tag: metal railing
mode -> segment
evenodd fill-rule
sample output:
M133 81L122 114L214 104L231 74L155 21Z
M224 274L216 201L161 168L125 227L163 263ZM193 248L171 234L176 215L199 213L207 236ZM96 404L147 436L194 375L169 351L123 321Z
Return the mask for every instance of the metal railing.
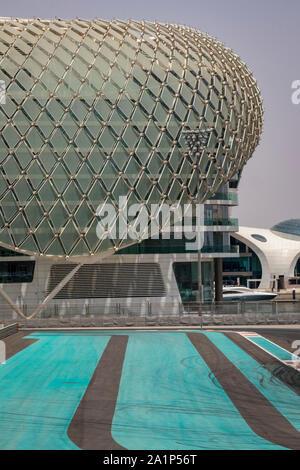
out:
M239 252L239 246L237 245L227 245L229 246L223 245L214 245L210 246L208 245L204 245L201 249L202 253L231 253L238 254Z
M208 200L227 200L235 202L237 202L238 198L238 194L235 192L216 192L214 196L210 197L209 198Z
M203 225L206 226L238 226L238 219L236 218L204 218ZM184 222L186 227L187 226L191 225L195 225L199 222L198 221L196 217L185 217Z
M65 321L78 320L78 319L96 321L102 318L108 319L133 318L158 318L162 319L168 317L180 319L197 316L211 316L215 317L222 316L224 317L229 316L233 317L237 316L246 318L252 315L259 315L266 318L276 319L279 315L283 318L287 315L294 315L298 316L300 321L300 300L278 301L274 301L222 302L205 302L199 305L197 302L187 302L183 304L177 301L167 303L147 301L127 304L117 302L109 304L97 302L59 301L54 301L48 304L45 308L38 316L35 320L53 319ZM0 308L0 324L8 325L14 322L24 323L25 320L22 319L8 307L2 305ZM35 309L37 305L33 304L24 304L21 309L26 316L29 316Z
M202 314L228 314L232 315L237 314L249 314L253 313L268 314L300 313L300 300L290 301L292 300L282 301L273 300L269 301L244 301L240 302L236 301L216 302L206 302L200 305L196 302L184 302L184 309L185 313L189 313L199 312L199 306Z

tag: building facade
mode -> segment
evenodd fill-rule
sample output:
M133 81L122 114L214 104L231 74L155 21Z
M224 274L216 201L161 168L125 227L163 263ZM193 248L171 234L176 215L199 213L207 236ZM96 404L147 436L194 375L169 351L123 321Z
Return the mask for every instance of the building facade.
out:
M239 245L240 257L234 260L225 260L223 264L223 272L224 280L235 284L239 283L253 287L258 287L264 289L278 289L293 288L299 284L300 264L300 219L290 219L281 222L275 225L271 229L267 229L244 227L240 227L238 232L232 234L233 244ZM230 266L233 267L230 273Z
M0 67L1 93L0 104L0 243L3 255L1 262L4 273L9 267L16 273L10 278L27 280L9 287L8 282L2 284L0 291L3 300L21 316L23 303L37 305L32 314L37 316L52 301L71 291L71 284L83 278L86 271L94 280L94 295L101 299L99 271L101 266L115 264L110 260L126 260L128 272L137 264L137 277L142 276L141 268L149 258L150 253L132 254L123 251L138 243L140 247L148 245L142 232L135 240L125 235L136 228L136 219L127 219L126 230L111 235L121 218L124 198L129 206L137 204L143 207L148 226L151 222L153 204L160 208L165 204L205 204L205 237L203 251L207 260L233 255L228 232L237 229L237 222L229 219L228 207L235 204L233 191L229 191L258 144L262 127L262 101L256 82L248 68L234 52L215 39L194 29L178 25L132 21L76 20L72 21L54 20L0 18ZM182 279L181 266L176 267L176 275L167 261L162 275L171 288L159 291L160 297L182 300L175 277ZM116 215L106 227L106 236L99 237L99 210L104 204L114 208ZM164 227L157 218L157 238L161 237L161 247L152 255L161 261L166 254L162 254ZM175 253L171 255L178 264L184 256L194 262L195 253ZM157 267L146 266L143 276L158 277ZM113 278L123 277L113 270ZM116 298L116 288L111 295L108 299ZM207 274L214 271L208 267Z

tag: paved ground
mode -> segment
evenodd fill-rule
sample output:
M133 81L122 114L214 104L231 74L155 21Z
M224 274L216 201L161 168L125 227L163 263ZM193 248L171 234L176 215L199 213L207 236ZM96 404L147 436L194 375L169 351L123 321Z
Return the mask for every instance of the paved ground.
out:
M114 441L111 434L111 425L114 415L115 409L122 371L122 367L128 341L128 336L115 335L111 337L92 378L85 394L78 407L68 430L68 435L73 442L81 448L86 450L103 449L119 450L124 448ZM99 398L101 395L101 406L99 406Z
M290 352L293 340L300 340L300 328L261 328L247 328L247 331L256 331L264 337L252 341L229 329L166 331L108 330L20 332L5 339L9 359L0 368L0 449L160 449L164 450L213 449L300 449L300 373L283 362L290 354L263 338L269 339Z
M17 333L9 336L3 340L5 342L6 346L6 357L7 359L13 356L17 353L21 351L35 342L38 339L24 339L24 337L31 333L27 331L20 331Z
M293 287L288 288L290 289L285 290L281 290L278 294L276 298L276 300L293 300ZM300 290L298 285L296 291L295 296L295 300L300 300Z
M276 343L283 348L287 349L289 351L294 352L295 348L291 347L294 341L300 341L300 325L296 325L289 328L288 326L284 328L280 327L275 327L277 328L272 327L264 328L263 326L259 327L249 326L239 327L235 327L239 330L243 331L254 331L258 333ZM232 330L232 327L219 327L223 330Z

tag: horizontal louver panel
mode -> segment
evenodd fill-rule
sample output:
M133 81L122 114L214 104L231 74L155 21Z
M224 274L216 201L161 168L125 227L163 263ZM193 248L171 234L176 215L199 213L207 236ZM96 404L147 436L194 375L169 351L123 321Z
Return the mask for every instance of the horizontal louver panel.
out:
M160 267L158 263L126 263L122 264L114 263L108 264L89 264L83 265L66 285L54 298L59 299L105 298L151 297L161 297L166 295L165 288ZM52 265L48 287L48 294L54 289L75 266L74 264L59 264L57 265Z

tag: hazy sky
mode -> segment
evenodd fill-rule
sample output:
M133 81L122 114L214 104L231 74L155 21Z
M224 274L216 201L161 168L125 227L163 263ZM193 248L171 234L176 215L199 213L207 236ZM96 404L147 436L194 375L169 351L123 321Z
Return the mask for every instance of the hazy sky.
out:
M182 1L170 0L114 0L110 1L84 0L51 0L47 2L40 0L10 0L1 4L1 16L52 18L56 17L70 19L77 17L88 19L98 18L111 19L131 19L157 21L189 25L214 36L233 49L245 61L257 80L263 96L265 113L264 122L264 130L260 145L244 169L239 192L239 205L234 215L239 217L240 225L263 227L269 227L275 223L288 218L300 218L299 189L300 183L300 105L294 105L291 100L292 90L291 85L294 80L300 80L300 0L186 0Z

